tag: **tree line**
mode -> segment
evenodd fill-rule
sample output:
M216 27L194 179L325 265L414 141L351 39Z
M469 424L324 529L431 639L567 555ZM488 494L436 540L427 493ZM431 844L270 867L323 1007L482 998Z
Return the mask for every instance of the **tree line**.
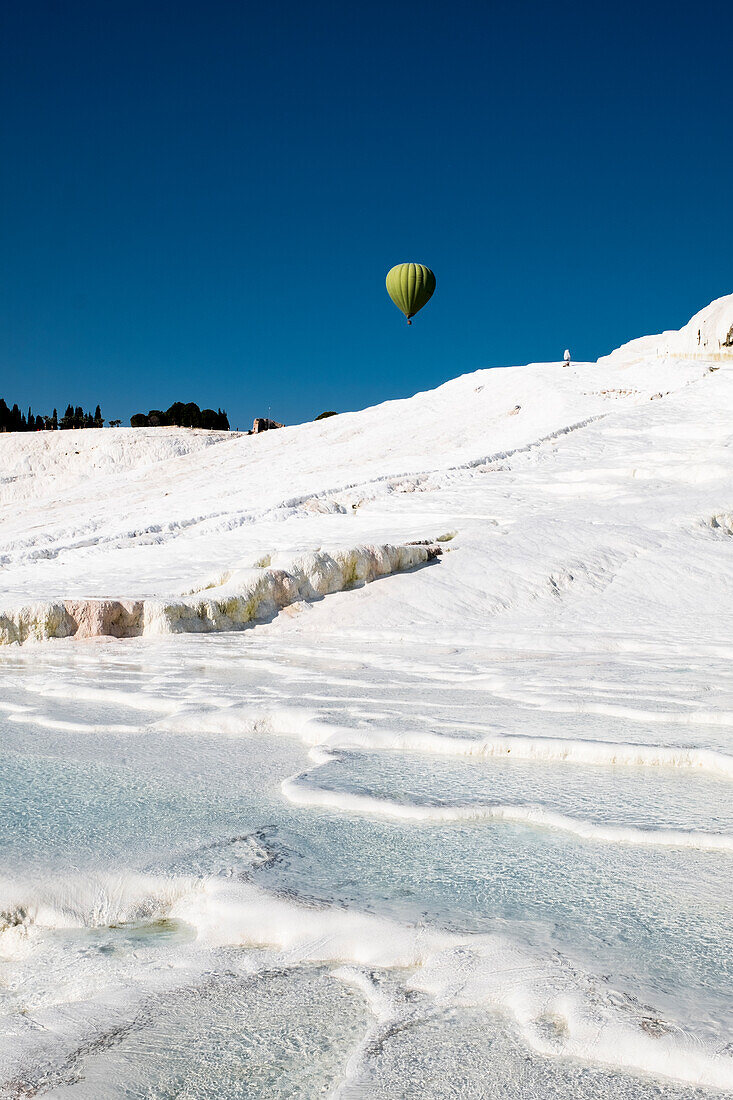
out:
M93 414L78 406L68 405L63 416L59 417L55 407L51 415L37 414L29 407L27 413L21 411L16 402L10 409L4 399L0 397L0 432L17 432L87 428L102 428L105 422L98 404ZM151 410L146 414L139 413L132 416L130 422L132 427L176 426L228 431L230 427L226 410L200 409L196 403L175 402L167 411ZM122 424L120 419L108 421L111 427L117 427Z
M144 427L175 426L215 430L230 431L230 426L226 411L207 409L201 410L197 404L192 402L186 403L176 402L165 411L159 410L150 410L147 414L139 413L132 415L130 422L132 427Z
M10 409L4 399L0 397L0 432L15 432L49 430L62 430L74 428L100 428L104 425L100 405L96 406L94 413L86 411L80 406L67 405L64 415L59 418L55 407L51 415L34 414L30 406L27 413L21 411L16 402ZM119 425L121 421L109 421L112 426Z

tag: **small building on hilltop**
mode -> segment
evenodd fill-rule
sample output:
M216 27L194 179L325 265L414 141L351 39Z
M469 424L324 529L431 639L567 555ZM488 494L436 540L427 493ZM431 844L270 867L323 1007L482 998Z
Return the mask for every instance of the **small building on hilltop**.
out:
M284 425L268 418L255 418L253 422L253 426L251 430L248 434L258 434L265 431L275 429L282 428Z

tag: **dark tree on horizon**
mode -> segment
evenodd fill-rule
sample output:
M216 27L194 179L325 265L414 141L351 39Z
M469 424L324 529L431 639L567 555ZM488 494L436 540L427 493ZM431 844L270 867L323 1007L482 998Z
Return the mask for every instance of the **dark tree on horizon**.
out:
M224 431L230 431L229 421L225 410L202 409L195 403L174 402L166 411L152 409L147 414L137 413L132 416L130 422L132 427L152 427L173 426Z

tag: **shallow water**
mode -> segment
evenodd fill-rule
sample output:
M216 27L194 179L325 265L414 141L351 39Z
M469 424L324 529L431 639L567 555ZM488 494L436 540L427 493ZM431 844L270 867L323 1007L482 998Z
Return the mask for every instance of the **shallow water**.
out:
M731 779L714 767L612 764L453 754L451 739L526 738L726 752L733 726L733 673L727 660L709 655L694 668L650 647L639 656L588 652L560 662L516 641L501 655L427 646L420 659L396 643L342 647L225 635L80 646L68 642L2 655L0 853L1 966L0 1095L86 1097L402 1096L651 1097L733 1096L733 907L729 898L733 850L705 850L710 837L732 838ZM435 820L434 811L498 806L543 811L538 819ZM282 707L311 708L299 725ZM562 823L597 829L588 840ZM440 751L424 751L428 735L442 739Z

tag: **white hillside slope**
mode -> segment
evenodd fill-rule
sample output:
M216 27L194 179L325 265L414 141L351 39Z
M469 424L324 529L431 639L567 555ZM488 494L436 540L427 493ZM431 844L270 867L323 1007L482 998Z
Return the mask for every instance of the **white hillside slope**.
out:
M596 363L550 363L476 372L409 399L257 436L126 429L0 437L0 660L0 1096L87 1100L182 1096L205 1100L302 1096L487 1100L733 1100L733 919L730 901L733 836L733 360L726 342L733 322L733 294L712 303L679 332L635 341Z
M66 599L163 600L195 591L226 575L232 597L231 572L278 552L286 570L288 558L306 551L434 539L445 530L458 530L461 556L441 571L477 571L478 593L465 596L483 622L485 611L530 610L538 596L573 590L586 601L592 588L597 604L612 583L631 601L635 582L641 612L667 588L671 613L678 614L680 597L695 603L697 587L712 593L705 572L709 558L719 585L728 585L727 552L719 539L732 509L730 439L732 370L716 346L709 362L694 355L639 355L636 341L596 364L541 364L469 374L413 398L255 437L166 429L118 429L0 436L0 614L25 617L29 629L0 628L5 641L74 631L74 625L26 605ZM687 349L693 327L711 340L733 322L733 295L713 303L676 335L665 334L664 345ZM185 620L210 629L209 616L173 613L180 630ZM682 594L668 585L677 565L689 579ZM159 603L150 628L165 629L166 610ZM658 583L649 584L650 558L658 559ZM251 575L243 591L249 601Z
M633 362L650 356L668 359L700 359L711 362L733 362L733 309L731 305L733 295L727 295L716 300L693 316L682 329L667 331L659 335L642 337L623 345L609 356L598 361L602 364L608 361Z

